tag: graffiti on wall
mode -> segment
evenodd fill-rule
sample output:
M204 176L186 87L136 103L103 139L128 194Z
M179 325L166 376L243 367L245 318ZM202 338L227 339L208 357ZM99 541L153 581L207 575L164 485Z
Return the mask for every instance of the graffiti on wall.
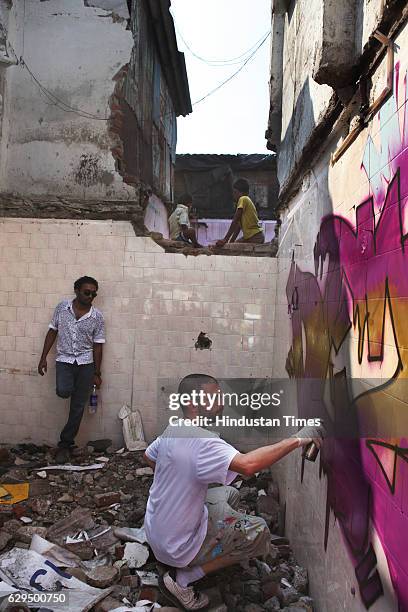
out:
M315 273L303 271L293 260L286 288L288 303L291 307L292 341L286 365L289 376L297 379L299 391L306 378L321 381L315 401L320 402L319 412L329 424L333 418L325 400L325 390L329 381L330 402L337 414L343 414L344 426L367 432L368 421L374 423L378 435L359 439L329 438L323 448L321 466L328 479L325 538L327 545L330 510L337 517L350 555L353 561L362 600L368 609L384 593L372 539L373 526L384 550L393 585L401 610L408 610L408 552L401 542L401 534L408 530L408 497L403 486L408 480L408 410L404 382L408 375L408 249L405 205L408 199L408 126L407 75L403 82L404 100L399 99L399 65L395 71L395 93L377 115L380 143L376 145L370 135L367 140L360 171L369 178L369 192L355 210L355 219L350 220L334 214L322 218L314 249ZM334 372L333 357L346 347L360 365L383 364L386 358L384 339L386 320L390 321L396 354L395 370L381 385L351 398L347 379L351 372L345 367L339 372ZM307 416L317 408L299 392L299 414ZM351 333L356 334L357 342L351 342Z

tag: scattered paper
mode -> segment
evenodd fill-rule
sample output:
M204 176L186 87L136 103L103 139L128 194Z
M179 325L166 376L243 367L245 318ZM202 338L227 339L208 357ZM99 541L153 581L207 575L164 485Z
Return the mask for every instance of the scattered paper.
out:
M144 436L141 414L138 409L131 410L125 403L119 411L118 416L122 421L122 427L126 448L130 451L143 450L147 448Z
M46 471L42 470L43 471L37 472L37 476L38 476L43 479L47 478L47 474Z
M4 488L0 485L0 498L8 497L9 499L11 496L11 494Z
M0 556L0 579L4 581L0 584L3 590L3 583L16 588L16 590L36 593L41 592L59 592L68 594L68 601L62 602L47 602L47 610L74 610L78 612L85 612L89 610L110 593L112 589L99 589L89 586L58 567L51 561L34 551L15 548ZM24 604L29 607L38 608L38 603Z
M77 472L83 471L92 470L102 469L106 465L103 463L97 463L99 464L83 465L73 465L69 464L53 465L44 467L42 471L49 470L59 470Z
M32 538L29 551L30 550L34 551L51 561L60 567L81 567L81 559L76 555L67 549L61 547L48 541L37 534L34 534Z
M25 524L29 524L33 522L31 518L26 516L21 516L19 520Z
M265 490L264 489L260 489L258 492L258 497L262 496L266 496L267 495Z
M4 482L1 486L11 497L0 497L0 504L5 504L9 505L18 503L28 498L29 494L29 483L13 484L4 484Z
M152 602L148 600L139 600L134 607L120 607L116 608L111 612L149 612L152 610L161 608L160 604Z
M79 531L78 533L73 536L67 536L65 540L65 544L75 544L87 541L93 540L111 531L111 526L100 531L93 535L89 535L87 531L83 530Z

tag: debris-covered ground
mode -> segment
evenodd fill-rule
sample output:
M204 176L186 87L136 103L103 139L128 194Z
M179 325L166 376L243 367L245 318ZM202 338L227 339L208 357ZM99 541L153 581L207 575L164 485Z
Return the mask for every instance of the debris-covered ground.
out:
M165 612L172 609L157 589L157 577L167 569L156 561L145 540L143 523L148 494L152 479L152 470L143 463L142 452L113 451L108 440L103 440L84 448L76 449L71 466L56 466L53 449L29 444L0 448L0 610L5 609L10 594L1 599L7 588L27 593L33 592L74 589L76 596L59 609L56 604L42 605L43 609L88 610L103 611L136 609L151 610L155 601ZM229 568L216 575L204 578L196 585L210 594L212 611L258 612L264 610L313 611L313 602L308 596L307 571L296 563L288 541L282 535L283 515L279 501L278 487L268 472L249 479L238 478L234 484L240 491L242 509L249 513L256 513L266 520L273 534L271 555L265 561L251 560L246 565Z

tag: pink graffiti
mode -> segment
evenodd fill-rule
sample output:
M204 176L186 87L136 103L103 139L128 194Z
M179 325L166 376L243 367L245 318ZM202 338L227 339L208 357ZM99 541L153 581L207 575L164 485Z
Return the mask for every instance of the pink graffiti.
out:
M366 358L368 363L384 361L385 315L389 312L398 358L394 374L386 384L391 395L395 386L408 376L408 263L404 217L408 193L408 126L407 75L404 79L404 100L399 100L399 65L396 65L394 94L382 108L372 124L372 135L378 128L378 138L368 137L361 168L368 178L370 187L365 199L356 208L355 223L338 215L330 215L322 219L314 250L316 275L303 272L293 263L287 286L287 296L290 304L294 291L300 292L299 309L292 318L293 343L287 366L289 373L300 378L326 376L330 369L331 346L337 351L347 339L352 324L358 329L358 360L360 364ZM363 440L359 444L343 441L333 443L322 458L322 466L328 477L328 507L332 508L340 523L350 555L353 559L363 601L368 608L382 593L381 581L376 570L377 560L370 538L369 527L370 521L374 524L385 554L401 612L408 610L408 551L402 535L408 533L408 431L402 430L398 440ZM344 403L343 410L355 409L355 414L368 403L374 405L379 402L379 390L373 389L352 403L344 387L346 371L335 377L333 388ZM387 424L391 411L384 405L378 416L380 427ZM328 266L321 293L316 276L322 276L325 260ZM302 325L306 335L306 347L302 341ZM313 331L317 325L320 329L318 337ZM301 404L300 410L307 411L307 407ZM402 410L403 425L407 422ZM374 140L381 142L377 149Z

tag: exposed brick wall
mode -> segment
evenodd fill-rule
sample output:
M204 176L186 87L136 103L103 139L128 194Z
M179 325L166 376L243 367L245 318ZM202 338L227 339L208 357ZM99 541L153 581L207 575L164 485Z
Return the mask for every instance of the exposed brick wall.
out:
M276 260L267 258L208 256L191 257L166 253L149 238L135 236L131 224L126 222L22 219L1 219L0 227L0 442L32 440L55 443L67 414L67 402L55 396L54 352L49 357L49 372L43 379L35 372L48 324L56 302L71 295L73 281L84 273L93 276L101 283L96 304L105 314L107 333L103 367L104 383L101 392L101 406L96 416L87 415L81 427L79 442L98 437L112 437L117 444L121 443L121 425L116 415L124 401L141 410L148 438L157 433L156 392L158 377L180 377L200 370L221 377L270 377L273 356L275 272ZM206 331L213 342L212 351L195 351L194 343L200 331Z

